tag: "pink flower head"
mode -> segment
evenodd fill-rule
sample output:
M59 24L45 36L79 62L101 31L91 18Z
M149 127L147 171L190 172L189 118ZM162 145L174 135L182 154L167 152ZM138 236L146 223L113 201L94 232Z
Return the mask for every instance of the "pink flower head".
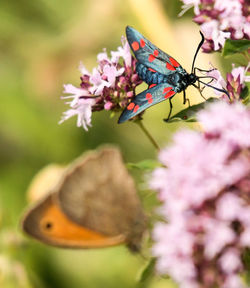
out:
M63 123L66 119L67 120L73 116L77 115L77 126L80 127L82 126L86 131L88 130L88 126L91 126L91 115L92 113L91 108L93 104L94 106L95 100L93 99L79 99L72 109L70 109L65 112L64 113L61 120L60 119L59 124Z
M206 287L245 287L238 275L245 272L242 256L246 247L250 247L250 204L249 200L250 192L250 111L240 103L229 104L223 101L212 104L205 110L198 114L198 119L203 127L204 131L200 132L185 130L176 133L172 146L161 150L159 157L164 167L158 168L154 171L150 182L151 188L157 190L162 204L160 212L165 222L156 224L153 234L155 243L153 247L153 255L157 257L157 271L162 274L169 274L182 287L196 287L201 288Z
M250 65L246 67L241 66L236 68L235 68L233 63L233 68L231 72L232 73L227 73L227 81L224 80L220 73L217 69L211 71L207 73L207 76L210 76L214 78L213 86L220 89L226 88L230 96L230 101L232 102L237 101L241 99L241 93L245 86L245 82L250 82L250 76L247 76L246 74L248 70ZM228 97L222 92L214 90L214 93L220 96L224 99L228 101Z
M126 67L130 67L132 63L132 56L130 52L130 47L128 42L125 37L123 37L121 38L122 46L118 47L118 50L116 51L112 51L111 53L111 57L112 55L111 61L115 63L118 63L119 59L122 58L124 60Z
M185 5L181 7L184 9L180 14L180 15L184 14L186 10L193 6L194 6L194 10L195 16L193 19L197 24L201 25L201 29L204 34L206 41L203 46L204 52L218 51L223 47L226 39L250 39L250 28L249 11L247 7L249 7L249 1L245 0L202 0L198 1L190 0L182 0Z
M106 49L97 55L98 66L93 69L92 73L89 72L81 62L79 69L81 73L81 80L80 87L78 88L70 84L64 85L64 93L71 94L71 95L61 97L64 99L73 99L65 104L70 104L70 109L65 112L60 123L75 115L78 115L77 126L82 126L87 131L87 126L91 126L91 115L93 111L109 110L120 111L128 104L135 91L135 88L142 82L139 78L136 72L136 60L131 54L129 45L126 39L123 36L122 41L122 46L116 51L111 51L111 60L109 57Z
M219 70L218 69L214 69L207 73L207 76L210 76L214 78L213 85L215 87L221 89L225 89L226 85L226 82L222 76ZM214 89L214 93L219 96L222 96L223 94L223 93L219 91Z

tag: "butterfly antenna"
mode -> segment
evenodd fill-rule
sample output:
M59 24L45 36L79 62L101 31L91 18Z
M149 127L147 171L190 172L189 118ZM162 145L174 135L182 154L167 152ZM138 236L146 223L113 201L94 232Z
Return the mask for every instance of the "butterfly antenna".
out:
M192 65L191 73L195 72L194 71L194 64L198 53L205 40L205 38L201 31L200 30L200 34L202 38L202 39L199 44L195 53Z
M206 86L207 86L216 90L220 92L224 93L228 96L229 100L231 100L230 97L229 93L225 89L221 89L208 84L209 83L206 83L198 79L198 83L199 82L205 85Z

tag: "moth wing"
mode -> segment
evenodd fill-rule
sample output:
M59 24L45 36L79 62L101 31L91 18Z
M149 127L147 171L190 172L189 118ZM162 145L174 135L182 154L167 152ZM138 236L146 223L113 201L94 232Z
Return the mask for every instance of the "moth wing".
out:
M99 248L117 245L125 242L125 238L124 235L118 235L114 237L110 237L86 228L75 223L66 216L54 200L54 194L50 194L32 208L28 210L22 222L22 229L29 235L44 243L58 247L69 248Z
M160 73L165 75L169 75L175 73L177 67L181 66L175 59L164 52L153 44L147 39L139 32L133 28L127 25L126 30L126 35L130 46L135 55L136 59L141 63L150 68Z
M177 93L174 91L172 86L166 83L163 83L146 90L135 96L135 98L129 103L120 116L118 123L122 123L130 119L138 114L142 112L146 109L167 99L174 96Z

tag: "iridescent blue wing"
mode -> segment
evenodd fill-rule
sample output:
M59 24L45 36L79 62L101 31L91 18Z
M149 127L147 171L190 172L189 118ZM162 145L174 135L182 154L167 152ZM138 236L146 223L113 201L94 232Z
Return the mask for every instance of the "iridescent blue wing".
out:
M146 109L175 95L176 93L173 89L173 87L167 83L162 83L144 91L137 95L135 97L128 105L124 110L121 115L118 121L118 123L122 123L142 112Z
M181 67L179 63L175 59L164 52L154 45L135 29L127 25L126 30L126 35L130 46L135 55L136 59L141 63L150 68L162 74L167 75L171 74L175 72L177 67Z

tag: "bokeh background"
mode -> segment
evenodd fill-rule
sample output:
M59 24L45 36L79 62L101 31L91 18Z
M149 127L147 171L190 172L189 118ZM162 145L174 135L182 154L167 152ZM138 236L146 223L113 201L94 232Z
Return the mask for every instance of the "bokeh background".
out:
M81 60L90 71L96 64L96 55L105 47L108 51L117 49L120 44L121 36L125 34L125 25L131 25L141 32L155 44L175 57L190 72L194 52L200 40L199 27L191 22L192 10L179 19L177 16L181 9L181 2L177 0L105 0L53 0L20 0L16 1L0 0L0 82L1 92L0 115L0 288L28 287L49 288L85 287L90 288L142 287L159 288L176 286L168 279L156 278L148 283L136 284L136 278L145 263L142 255L132 255L124 246L106 249L73 251L48 247L24 236L20 228L20 220L25 209L29 204L27 200L27 190L32 179L39 170L50 163L67 164L86 150L95 148L104 143L114 143L120 147L127 162L135 162L147 159L155 159L157 154L153 146L134 123L117 124L118 115L111 120L108 112L93 113L92 126L88 132L76 127L76 119L71 119L58 126L61 115L67 108L61 99L63 84L70 83L76 86L80 84L78 65ZM167 115L169 107L167 102L155 106L146 112L144 123L161 146L165 145L179 125L167 124L161 120ZM200 54L196 64L203 69L208 68L210 61L219 68L220 64L214 56ZM188 88L188 95L192 104L202 101L195 90ZM139 188L143 186L143 175L137 171L131 171L137 180ZM174 98L174 112L182 108L182 96ZM142 200L146 206L150 206L150 200Z

